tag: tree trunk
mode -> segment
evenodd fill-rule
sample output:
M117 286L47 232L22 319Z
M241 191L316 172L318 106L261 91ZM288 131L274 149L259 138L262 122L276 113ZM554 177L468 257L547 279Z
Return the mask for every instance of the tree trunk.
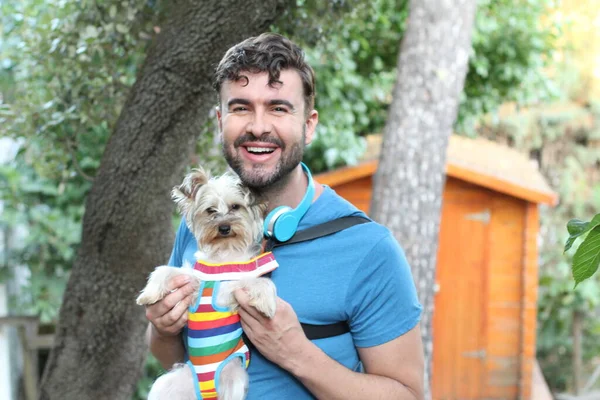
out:
M442 195L445 178L446 148L456 115L467 69L471 43L471 34L476 7L476 0L411 0L409 4L409 18L400 49L397 80L385 129L379 166L375 178L371 213L374 218L389 227L405 251L412 269L420 300L424 308L421 326L425 348L427 398L430 398L429 387L433 347L431 327L434 299L435 270Z
M83 226L82 240L65 293L55 345L45 370L40 398L61 400L104 399L130 399L140 375L147 348L143 337L147 324L143 308L136 305L135 298L144 285L149 272L156 266L166 262L173 240L171 225L172 205L169 189L181 180L199 130L217 99L211 85L214 68L228 47L238 41L266 30L289 2L284 0L214 1L183 0L170 3L165 23L151 48L106 148L99 171L87 200Z

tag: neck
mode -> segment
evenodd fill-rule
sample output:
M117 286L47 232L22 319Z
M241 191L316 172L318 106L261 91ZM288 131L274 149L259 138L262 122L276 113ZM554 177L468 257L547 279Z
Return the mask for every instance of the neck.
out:
M262 195L268 200L268 212L279 206L287 206L295 208L299 205L306 192L308 180L306 175L302 169L301 165L298 165L289 175L270 188L263 190Z

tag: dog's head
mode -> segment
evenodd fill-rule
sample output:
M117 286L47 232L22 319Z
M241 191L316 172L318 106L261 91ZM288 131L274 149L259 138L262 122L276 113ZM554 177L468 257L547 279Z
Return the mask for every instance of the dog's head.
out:
M235 173L229 171L218 177L211 177L209 173L201 168L194 170L184 178L183 183L173 189L172 196L185 220L188 227L197 240L199 249L208 254L215 254L219 252L231 254L241 254L260 245L263 237L263 220L266 207L241 181Z

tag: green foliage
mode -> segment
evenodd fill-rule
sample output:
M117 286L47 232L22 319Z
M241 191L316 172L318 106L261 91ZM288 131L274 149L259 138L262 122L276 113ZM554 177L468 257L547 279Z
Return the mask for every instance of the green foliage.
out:
M314 69L317 77L317 93L315 106L319 113L320 121L313 141L305 155L305 161L315 173L358 162L365 149L364 135L381 131L387 115L387 107L391 100L391 91L394 82L399 44L404 31L407 14L407 0L375 0L371 2L350 1L346 2L324 2L298 1L298 8L289 13L273 30L284 33L304 47L308 61Z
M533 104L554 98L559 94L558 89L545 71L552 62L561 28L559 21L550 19L550 13L555 5L555 0L529 0L516 3L510 0L479 0L472 40L473 51L469 61L469 69L465 82L463 95L455 128L459 132L472 134L474 126L480 116L490 112L495 112L500 105L507 102L515 102L520 105Z
M18 2L1 2L2 39L0 46L3 61L1 86L4 102L0 116L0 135L19 141L20 149L15 158L0 168L1 201L4 207L0 222L4 230L26 230L24 238L9 249L6 258L9 266L24 265L30 271L26 289L28 295L16 297L19 312L39 314L43 322L55 321L66 281L80 238L85 195L89 190L111 130L135 77L136 68L143 56L145 47L152 33L149 15L153 15L152 9L143 1L135 0L112 3L26 0Z
M38 174L65 183L75 174L91 180L99 164L104 147L131 85L135 79L135 70L144 53L144 47L150 37L151 27L144 24L142 14L147 11L143 1L134 0L111 4L63 1L52 3L32 1L3 3L4 35L11 37L11 42L2 47L6 61L5 69L10 72L15 82L13 99L9 99L11 115L3 126L2 133L14 137L25 137L28 154Z
M322 2L297 0L298 7L290 12L275 29L286 34L305 46L308 58L314 66L317 77L317 92L316 107L320 114L320 122L315 139L307 151L306 161L315 172L332 169L338 166L357 163L365 148L362 135L382 132L391 99L399 50L408 14L408 0L393 0ZM547 17L553 6L553 0L530 0L516 5L510 0L479 0L473 35L472 52L455 128L460 133L472 134L474 125L483 114L496 111L501 104L511 101L526 105L556 96L558 92L544 71L551 61L561 25ZM542 25L544 17L548 21Z
M596 215L591 222L585 222L578 219L574 219L570 220L567 224L567 229L570 235L565 245L564 252L567 252L578 237L583 236L598 225L600 224L600 215Z
M572 285L566 289L559 283L560 278L569 283L570 279L569 265L565 262L563 266L565 272L550 282L546 277L540 283L544 289L544 294L538 303L539 305L537 349L537 357L547 381L552 391L564 392L570 389L572 385L573 367L572 363L573 351L572 329L573 321L573 316L577 309L589 309L590 305L585 302L582 298L599 295L594 293L595 287L588 284L580 286L577 291L572 291ZM583 322L583 340L582 344L584 365L592 363L600 350L597 338L600 333L600 326L595 318L586 318Z
M392 85L394 76L384 71L373 75L371 80L357 72L358 65L353 59L350 50L339 46L336 38L323 45L307 51L307 57L315 69L318 76L316 106L319 111L320 121L315 134L315 138L305 155L305 160L315 172L333 169L340 166L357 164L365 148L365 140L360 136L371 132L384 124L385 116L383 112L387 94L380 87Z
M589 222L585 222L577 219L573 219L568 222L567 228L570 235L565 246L564 252L568 251L577 238L586 235L576 252L573 258L572 272L576 285L586 279L590 278L598 269L600 262L600 214L598 214Z
M26 227L28 233L19 240L13 240L11 248L5 255L6 265L3 266L8 277L14 269L8 267L14 265L27 265L30 278L25 289L28 295L19 297L15 307L25 314L39 315L43 322L54 321L61 301L71 261L80 238L80 226L79 221L83 212L83 205L70 203L71 198L65 194L65 186L58 186L51 180L37 175L33 169L21 162L19 156L12 164L0 166L0 190L4 207L0 220L5 233L12 231L17 236L19 228Z

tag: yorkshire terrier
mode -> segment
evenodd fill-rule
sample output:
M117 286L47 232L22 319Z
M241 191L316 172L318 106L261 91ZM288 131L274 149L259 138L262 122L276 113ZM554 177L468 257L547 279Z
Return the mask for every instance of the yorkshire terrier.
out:
M245 398L248 388L248 375L246 369L249 362L249 351L242 339L242 330L237 312L238 305L232 292L238 289L246 290L251 300L250 304L266 317L273 318L276 308L276 289L271 280L260 276L278 267L271 253L260 254L262 249L264 204L243 184L237 175L230 171L218 177L212 177L200 167L187 175L182 184L173 189L172 196L187 225L197 242L196 262L193 266L186 262L183 267L159 266L150 274L147 284L137 299L139 305L150 305L162 299L170 292L167 285L170 279L177 275L190 275L195 290L188 313L186 345L189 361L184 364L175 364L170 372L158 378L151 389L147 400L191 400L202 399L241 400Z

